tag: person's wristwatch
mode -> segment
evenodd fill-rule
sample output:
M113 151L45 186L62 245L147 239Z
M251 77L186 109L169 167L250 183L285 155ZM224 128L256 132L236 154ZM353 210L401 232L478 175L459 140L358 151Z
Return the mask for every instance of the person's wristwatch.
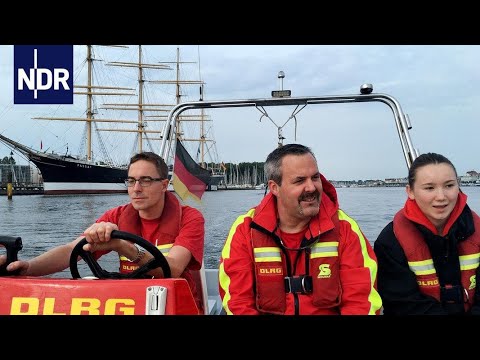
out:
M135 243L134 245L137 250L137 254L135 258L133 259L127 259L131 262L137 264L141 261L145 254L145 250L139 246L139 245Z

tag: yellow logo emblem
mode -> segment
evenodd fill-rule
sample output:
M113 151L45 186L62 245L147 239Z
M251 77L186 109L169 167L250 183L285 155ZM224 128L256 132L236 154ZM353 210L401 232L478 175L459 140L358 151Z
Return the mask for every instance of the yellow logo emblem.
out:
M421 286L437 286L439 283L438 279L434 279L432 280L417 280L418 285Z
M332 275L331 274L330 264L320 264L319 267L319 273L317 277L320 278L328 278Z
M259 273L262 275L279 275L283 274L283 269L280 267L276 267L278 268L261 268L259 269Z
M476 275L472 275L470 278L470 281L469 290L473 290L472 289L476 288Z

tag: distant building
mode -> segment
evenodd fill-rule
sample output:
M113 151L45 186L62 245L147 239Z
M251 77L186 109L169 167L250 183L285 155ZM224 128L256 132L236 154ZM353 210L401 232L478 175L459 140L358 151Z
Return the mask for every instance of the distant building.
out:
M384 186L391 187L403 187L407 185L408 183L408 179L406 178L386 178L384 182Z
M472 171L468 171L466 176L460 176L459 179L461 185L469 186L474 185L480 185L480 174L477 172L473 170Z
M11 179L12 183L19 184L39 184L40 180L37 168L33 168L29 165L5 164L0 164L0 183L4 184L8 183L10 175L12 176Z

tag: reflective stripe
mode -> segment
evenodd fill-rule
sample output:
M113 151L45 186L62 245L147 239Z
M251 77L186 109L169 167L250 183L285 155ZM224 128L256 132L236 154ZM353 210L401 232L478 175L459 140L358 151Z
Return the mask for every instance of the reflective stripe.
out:
M411 270L417 275L429 275L434 274L436 273L432 258L427 260L407 262Z
M254 207L245 214L238 217L231 227L223 248L221 255L224 260L230 258L231 243L238 226L239 226L248 218L252 218L255 212ZM233 314L229 308L228 304L231 298L230 291L229 292L230 282L231 282L229 276L225 273L224 268L224 263L221 263L219 267L219 286L225 293L222 303L224 309L227 315Z
M434 264L432 259L422 261L408 262L410 269L417 275L427 275L434 274L435 272ZM478 268L480 261L480 252L475 254L459 256L460 266L461 270L469 270Z
M323 257L327 257L338 256L338 247L339 241L334 241L336 242L317 242L311 249L311 253L310 257L311 259Z
M164 244L162 245L157 245L157 248L161 251L164 256L168 256L169 250L172 248L173 244Z
M280 248L276 247L265 247L261 248L254 248L254 252L255 262L281 262L281 252Z
M475 254L459 256L461 270L470 270L478 268L480 261L480 253L475 253Z
M161 252L164 256L168 256L169 251L172 246L173 248L173 244L166 244L162 245L157 245L157 247ZM120 256L120 260L126 261L130 261L129 259L124 256Z
M374 285L376 283L377 271L377 261L372 257L369 254L367 246L367 241L355 220L349 217L346 213L339 209L338 212L339 220L348 222L352 230L358 237L359 244L361 249L361 253L363 260L364 267L369 269L370 273L371 286L369 296L368 294L368 299L371 305L368 314L373 315L380 309L382 305L382 301L380 296Z

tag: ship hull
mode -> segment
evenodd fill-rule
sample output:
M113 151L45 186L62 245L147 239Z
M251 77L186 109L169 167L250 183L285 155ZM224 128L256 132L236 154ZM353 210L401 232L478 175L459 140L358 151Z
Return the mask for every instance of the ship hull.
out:
M225 175L216 174L212 174L208 180L206 191L217 191L219 188L219 186L225 178Z
M47 155L30 153L28 157L40 170L43 180L44 194L49 195L90 194L104 194L127 193L127 189L125 185L124 180L128 175L127 169L104 166L91 164L71 157L63 157L57 156L53 158ZM214 191L218 189L218 185L224 180L224 175L211 175L207 181L207 191Z
M86 194L104 194L127 193L127 189L123 180L128 176L127 168L118 168L88 163L71 157L63 157L57 156L53 157L39 153L28 153L29 160L35 164L40 171L43 179L44 194L51 195ZM207 181L207 191L212 191L217 190L220 183L225 177L222 175L211 175Z
M225 179L225 175L218 175L214 174L213 176L212 174L208 181L208 184L206 185L212 185L217 186Z
M44 195L60 195L83 194L108 194L127 193L127 190L120 188L121 184L116 184L92 183L77 183L69 182L65 183L59 182L44 182Z
M97 194L120 193L127 193L127 188L123 180L127 177L127 169L94 164L79 160L72 157L63 157L57 156L53 157L39 153L40 154L29 153L28 157L39 169L43 178L44 190L44 194L51 195L76 194Z
M128 175L127 166L121 167L115 167L87 161L70 156L65 156L53 153L51 154L37 151L10 139L0 134L0 141L6 144L16 151L23 153L40 171L43 183L44 194L49 195L90 194L105 194L128 193L127 188L124 182ZM224 175L210 174L206 174L204 181L207 185L205 190L217 190L220 183L224 179Z

